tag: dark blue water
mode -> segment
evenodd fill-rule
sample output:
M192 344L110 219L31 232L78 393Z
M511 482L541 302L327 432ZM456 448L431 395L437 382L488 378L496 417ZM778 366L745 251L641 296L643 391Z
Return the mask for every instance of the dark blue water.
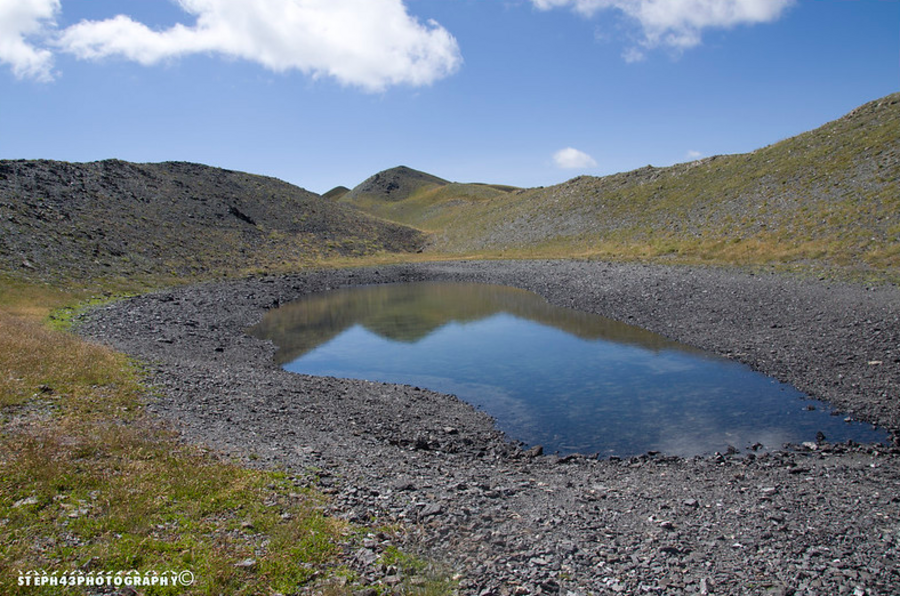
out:
M537 295L517 289L476 284L419 283L350 288L316 295L268 313L253 334L273 339L280 348L278 357L287 370L305 374L363 379L413 385L456 395L492 415L506 434L529 445L543 445L548 452L627 456L652 451L684 456L724 451L730 445L742 449L759 443L768 448L814 440L819 431L830 441L884 442L887 433L830 414L827 406L740 364L692 349L648 332L601 317L552 306Z

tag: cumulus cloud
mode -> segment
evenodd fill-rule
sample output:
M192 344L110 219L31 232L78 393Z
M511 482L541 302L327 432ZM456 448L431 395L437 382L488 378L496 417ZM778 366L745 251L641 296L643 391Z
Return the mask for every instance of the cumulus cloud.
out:
M686 158L693 161L701 158L705 155L701 152L696 150L688 150L686 154Z
M102 21L86 21L68 28L61 36L62 47L81 58L92 59L119 56L147 65L194 53L212 53L254 61L273 71L299 70L314 77L330 76L345 84L376 92L396 84L426 85L455 71L462 63L457 42L445 29L433 21L423 24L408 14L402 0L177 0L186 13L196 16L196 24L189 26L180 24L163 31L156 31L125 16Z
M332 77L342 83L375 92L397 84L426 85L457 71L462 61L457 41L449 32L434 21L423 23L409 15L402 0L176 0L183 10L197 19L192 25L179 24L164 30L155 30L124 15L101 21L83 21L60 32L58 43L63 50L83 59L120 57L146 65L197 53L217 54L256 62L273 71L299 70L313 77Z
M565 169L583 169L596 167L597 163L590 155L572 147L568 147L557 151L553 156L553 162L558 168Z
M702 30L710 28L730 28L738 25L765 23L777 20L796 0L532 0L533 5L540 10L548 10L556 8L569 8L586 17L590 17L603 10L614 9L637 21L643 32L643 37L638 46L627 49L623 55L626 60L633 61L643 59L645 50L661 47L668 47L679 51L699 45L702 40Z
M17 78L32 78L43 81L52 80L53 53L48 49L37 47L33 41L47 36L54 26L54 19L60 8L59 0L0 0L0 61L9 65Z

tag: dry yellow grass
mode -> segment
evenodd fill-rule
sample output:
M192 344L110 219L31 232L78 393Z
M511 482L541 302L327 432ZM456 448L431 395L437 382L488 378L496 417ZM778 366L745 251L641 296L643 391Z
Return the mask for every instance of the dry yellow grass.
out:
M19 573L30 571L53 573L138 571L143 572L191 571L197 580L190 586L143 588L141 594L234 594L293 593L313 586L319 593L348 594L351 589L331 580L336 577L353 578L340 557L366 531L322 514L321 497L303 488L303 482L282 473L247 469L183 443L143 411L142 401L146 396L137 368L124 356L44 324L50 310L86 297L90 293L11 283L0 286L0 594L57 594L60 587L18 586ZM411 588L408 593L447 594L450 585L442 579L426 582L428 591ZM253 565L235 565L250 558Z
M133 371L125 358L103 347L89 343L63 332L51 330L36 322L32 313L39 309L34 308L25 316L0 312L0 368L3 372L0 382L0 407L20 403L40 395L66 394L76 398L84 398L84 391L92 392L94 387L115 387L131 396L138 390Z

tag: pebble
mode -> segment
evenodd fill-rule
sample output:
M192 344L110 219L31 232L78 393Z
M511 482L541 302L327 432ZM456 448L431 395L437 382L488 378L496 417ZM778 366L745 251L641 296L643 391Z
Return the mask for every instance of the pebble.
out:
M748 446L753 457L728 450L721 455L681 459L659 454L633 458L556 457L508 441L486 414L447 396L417 388L289 374L273 364L274 346L245 334L266 309L329 286L431 280L497 283L536 291L554 303L617 318L750 365L887 428L900 428L900 376L864 357L847 360L848 350L900 357L900 288L886 287L865 291L858 286L704 268L572 261L493 261L402 265L372 269L341 270L198 285L137 297L95 310L84 317L78 331L154 365L148 369L159 398L147 408L172 423L189 439L254 465L282 468L329 493L329 513L343 519L403 525L401 546L443 561L460 580L460 594L707 594L719 596L753 594L851 594L862 596L894 596L900 583L900 456L896 447L825 443L776 449ZM364 576L379 581L397 575L380 569L381 540L350 553ZM842 378L822 373L840 369Z

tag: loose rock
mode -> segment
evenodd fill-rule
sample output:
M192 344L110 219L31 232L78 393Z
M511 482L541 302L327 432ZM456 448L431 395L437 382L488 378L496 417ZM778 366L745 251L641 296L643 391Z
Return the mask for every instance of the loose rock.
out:
M161 397L147 407L169 422L186 437L255 465L294 469L299 476L314 468L330 500L331 513L346 519L405 524L409 543L402 545L446 562L459 573L462 594L548 593L553 594L839 594L894 595L900 583L900 459L896 447L816 442L815 446L685 459L657 455L632 458L548 457L509 442L485 414L449 396L411 387L290 374L273 364L274 346L244 333L268 308L332 286L409 281L470 281L511 285L535 291L554 303L624 320L672 338L741 361L870 422L900 429L900 373L900 290L889 286L873 288L713 269L569 261L443 263L332 271L201 285L152 294L101 307L85 317L79 332L150 363L151 381ZM402 405L415 405L416 416L396 418ZM367 562L375 551L365 548L356 555Z

